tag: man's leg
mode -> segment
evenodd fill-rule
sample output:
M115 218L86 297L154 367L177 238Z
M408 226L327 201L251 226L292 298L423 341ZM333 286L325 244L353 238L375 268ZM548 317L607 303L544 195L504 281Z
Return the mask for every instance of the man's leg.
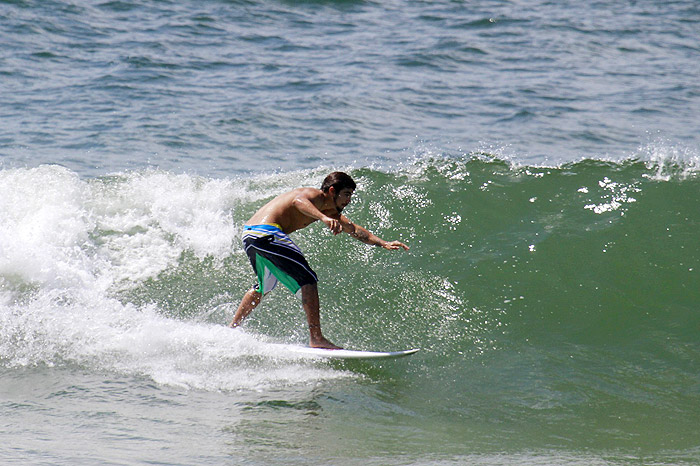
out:
M244 296L229 326L232 328L238 327L244 318L245 319L260 302L263 296L262 294L257 291L254 285Z
M319 301L317 285L314 283L305 285L301 287L302 297L302 304L305 311L310 332L310 341L309 345L313 347L335 349L341 349L341 347L335 345L325 338L322 334L320 326L320 318Z

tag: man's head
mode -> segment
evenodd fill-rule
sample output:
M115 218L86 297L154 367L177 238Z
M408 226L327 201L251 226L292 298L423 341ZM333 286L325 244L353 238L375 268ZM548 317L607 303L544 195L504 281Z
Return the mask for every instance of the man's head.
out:
M332 192L335 205L339 213L349 204L353 193L356 188L356 184L350 176L343 172L332 172L324 180L321 187L322 191L327 194Z
M321 190L325 193L327 193L331 187L335 188L336 193L338 193L342 190L348 188L354 191L356 188L356 184L350 176L343 172L332 172L325 178L321 186Z

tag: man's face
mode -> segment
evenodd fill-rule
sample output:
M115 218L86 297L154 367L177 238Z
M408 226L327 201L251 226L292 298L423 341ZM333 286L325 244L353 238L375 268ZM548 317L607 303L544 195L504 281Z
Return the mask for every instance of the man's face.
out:
M337 209L340 214L343 210L351 201L352 196L354 192L351 188L344 188L335 195L334 200Z

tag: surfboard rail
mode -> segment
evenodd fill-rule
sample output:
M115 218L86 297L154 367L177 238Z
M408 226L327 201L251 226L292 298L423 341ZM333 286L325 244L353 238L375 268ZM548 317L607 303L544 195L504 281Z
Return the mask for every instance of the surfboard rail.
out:
M336 359L392 359L405 357L416 353L421 350L417 348L407 350L397 351L368 351L344 349L329 349L295 346L289 346L290 352L297 354L321 358Z

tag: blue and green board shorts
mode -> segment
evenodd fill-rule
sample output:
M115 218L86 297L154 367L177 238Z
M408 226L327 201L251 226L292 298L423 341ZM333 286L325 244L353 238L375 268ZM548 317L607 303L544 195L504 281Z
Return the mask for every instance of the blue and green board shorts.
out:
M256 291L265 294L275 288L279 281L292 292L296 294L301 287L307 284L317 283L317 276L311 268L299 248L282 230L278 224L263 224L259 225L245 225L242 239L246 253L257 276L258 280Z

